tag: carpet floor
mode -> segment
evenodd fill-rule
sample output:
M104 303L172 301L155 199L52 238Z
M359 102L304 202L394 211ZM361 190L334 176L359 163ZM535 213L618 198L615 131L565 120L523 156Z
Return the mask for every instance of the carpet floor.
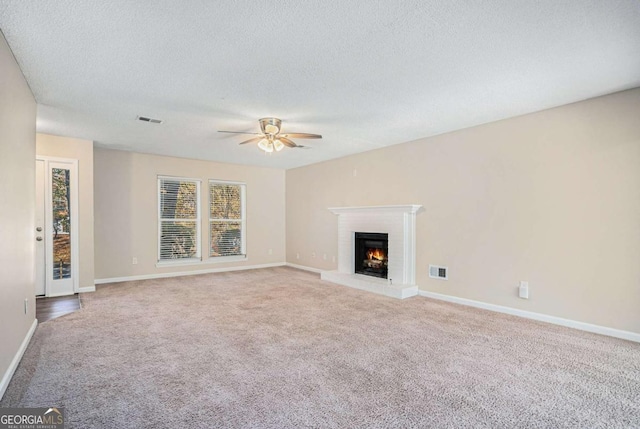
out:
M68 428L543 428L640 428L640 344L420 297L397 300L321 281L317 275L287 267L101 285L95 293L83 295L83 310L39 325L0 406L30 407L65 406Z

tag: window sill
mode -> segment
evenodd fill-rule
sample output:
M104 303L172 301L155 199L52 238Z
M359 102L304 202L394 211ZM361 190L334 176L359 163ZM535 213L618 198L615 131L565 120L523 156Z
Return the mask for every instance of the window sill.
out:
M247 261L248 259L246 255L235 255L233 256L210 257L205 259L190 259L170 260L160 261L156 263L156 267L161 268L165 267L180 266L194 266L207 265L219 263L238 262L243 261Z

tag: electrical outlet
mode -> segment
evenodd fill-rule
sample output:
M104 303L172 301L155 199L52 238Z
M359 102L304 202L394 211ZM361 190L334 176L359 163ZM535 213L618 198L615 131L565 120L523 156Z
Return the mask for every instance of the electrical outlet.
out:
M268 249L268 254L271 255L273 254L273 249Z
M519 297L523 299L529 299L529 286L528 282L524 281L520 281L519 292Z
M357 169L354 169L353 172L353 177L357 177Z
M300 259L300 254L298 253L296 253L296 259Z
M132 263L133 265L137 265L138 264L138 260L137 257L133 257L132 259Z

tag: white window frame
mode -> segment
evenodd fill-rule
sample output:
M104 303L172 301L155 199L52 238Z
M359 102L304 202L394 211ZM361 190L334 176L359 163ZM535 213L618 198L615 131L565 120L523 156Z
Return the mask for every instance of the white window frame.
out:
M247 232L246 223L246 183L242 182L221 180L213 179L209 179L208 184L208 197L207 216L209 220L208 223L208 257L210 262L221 262L240 261L247 260L246 241ZM240 221L241 225L241 255L215 256L211 256L211 249L212 245L211 240L211 222L216 221L231 221L228 219L221 219L211 218L211 185L239 185L241 190L241 217ZM236 223L239 220L231 220Z
M157 175L157 218L158 222L157 237L157 261L156 266L190 265L202 261L202 256L201 245L202 241L201 214L202 209L201 204L201 179L176 176ZM175 221L177 220L187 220L191 221L195 220L196 224L197 252L195 258L169 259L161 259L161 247L162 221ZM196 219L162 219L161 206L161 180L170 180L188 182L192 182L196 184Z

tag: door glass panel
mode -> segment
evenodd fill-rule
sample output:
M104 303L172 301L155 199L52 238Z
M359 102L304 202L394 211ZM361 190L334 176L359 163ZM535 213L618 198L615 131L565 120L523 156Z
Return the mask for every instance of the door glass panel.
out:
M71 278L71 239L70 196L70 170L66 169L52 168L52 177L53 239L53 280Z

